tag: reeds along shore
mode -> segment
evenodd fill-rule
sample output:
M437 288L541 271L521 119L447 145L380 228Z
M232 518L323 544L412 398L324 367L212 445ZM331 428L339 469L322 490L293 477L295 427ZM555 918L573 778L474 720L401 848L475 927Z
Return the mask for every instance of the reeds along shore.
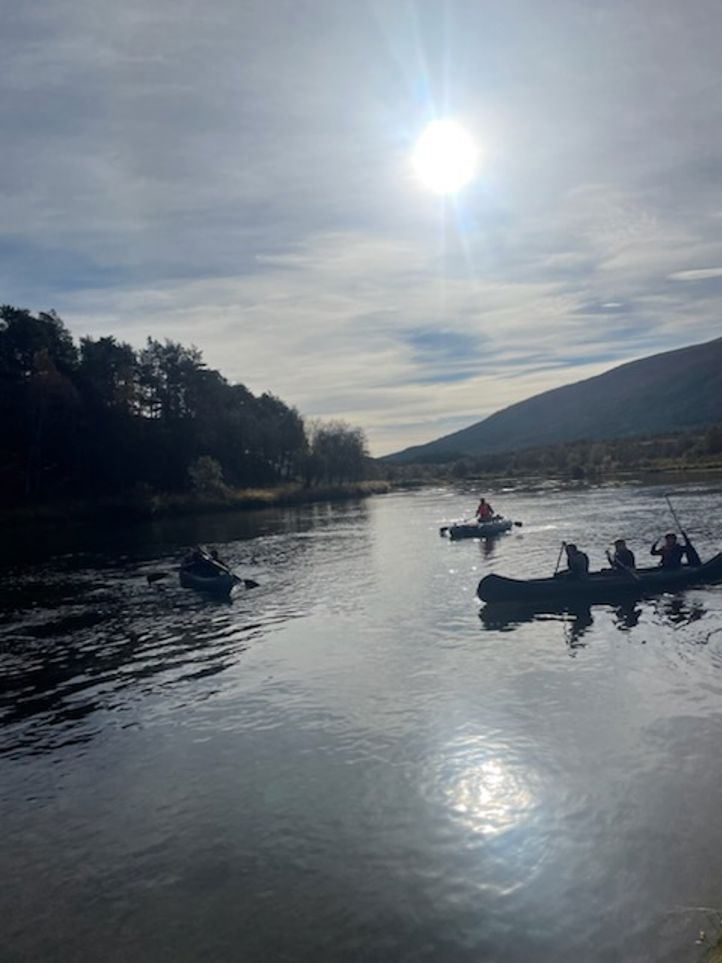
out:
M392 486L383 479L333 485L308 487L300 484L293 484L264 488L224 488L218 491L205 493L157 493L141 491L122 496L85 500L66 500L26 506L17 506L0 513L0 517L6 524L22 524L33 521L53 521L107 517L128 520L252 510L329 501L350 500L389 492Z

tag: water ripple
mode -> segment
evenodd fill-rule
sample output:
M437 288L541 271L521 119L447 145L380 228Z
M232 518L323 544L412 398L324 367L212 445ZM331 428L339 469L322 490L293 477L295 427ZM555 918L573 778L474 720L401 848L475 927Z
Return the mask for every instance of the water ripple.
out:
M591 490L509 486L491 500L525 525L492 543L451 543L437 536L440 523L467 514L479 493L468 488L416 491L358 503L173 521L54 539L47 556L27 544L0 580L0 751L3 828L0 850L7 885L0 898L12 958L96 960L99 945L110 960L246 959L335 961L412 960L416 963L542 960L628 960L643 963L694 962L693 921L716 939L716 918L693 908L714 907L720 890L717 744L722 718L722 589L703 588L633 604L537 613L479 608L473 595L479 578L491 570L525 577L552 571L561 539L575 539L600 562L606 541L625 533L641 558L667 510L660 489L632 487ZM237 570L261 585L224 603L181 590L174 573L185 545L212 542ZM699 484L677 500L704 556L716 548L719 494ZM169 575L149 586L148 573Z

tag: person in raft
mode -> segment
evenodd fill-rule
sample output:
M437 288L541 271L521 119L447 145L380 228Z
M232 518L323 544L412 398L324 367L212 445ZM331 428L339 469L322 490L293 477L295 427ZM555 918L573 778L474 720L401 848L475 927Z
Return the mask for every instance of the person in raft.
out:
M575 544L569 543L565 547L567 562L567 568L563 574L569 577L578 578L583 578L587 576L589 571L589 559L586 553L579 550Z
M608 560L613 569L629 569L634 570L636 563L634 553L627 547L624 539L617 539L614 543L614 555L607 554Z
M487 522L492 518L494 514L492 506L482 497L476 510L475 514L478 522L481 523Z
M218 574L224 567L220 561L217 550L210 551L210 554L199 546L196 546L186 554L181 563L182 568L186 569L199 576L211 577Z
M665 569L674 570L681 568L682 564L682 559L686 557L687 564L691 566L698 566L702 563L698 554L688 538L687 533L682 530L683 544L680 544L675 533L669 533L665 535L663 544L659 546L659 538L654 542L650 551L651 555L660 557L660 566Z

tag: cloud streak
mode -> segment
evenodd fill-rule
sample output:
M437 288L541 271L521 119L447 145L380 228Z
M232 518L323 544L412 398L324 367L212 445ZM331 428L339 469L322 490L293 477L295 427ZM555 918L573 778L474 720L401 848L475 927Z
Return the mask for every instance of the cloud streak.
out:
M722 267L709 268L693 269L675 272L669 275L669 279L675 281L695 281L722 278Z

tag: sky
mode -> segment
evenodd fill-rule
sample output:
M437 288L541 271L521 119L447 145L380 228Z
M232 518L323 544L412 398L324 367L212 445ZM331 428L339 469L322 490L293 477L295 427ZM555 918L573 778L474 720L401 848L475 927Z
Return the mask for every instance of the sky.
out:
M339 418L365 429L374 456L432 440L543 390L593 375L624 361L719 336L722 281L722 9L717 0L503 0L51 0L0 0L3 28L0 38L0 302L37 310L56 309L76 336L113 334L139 347L148 335L198 345L208 364L256 392L270 390L311 418ZM448 115L463 123L479 147L476 179L457 195L441 197L420 184L409 158L426 123Z

